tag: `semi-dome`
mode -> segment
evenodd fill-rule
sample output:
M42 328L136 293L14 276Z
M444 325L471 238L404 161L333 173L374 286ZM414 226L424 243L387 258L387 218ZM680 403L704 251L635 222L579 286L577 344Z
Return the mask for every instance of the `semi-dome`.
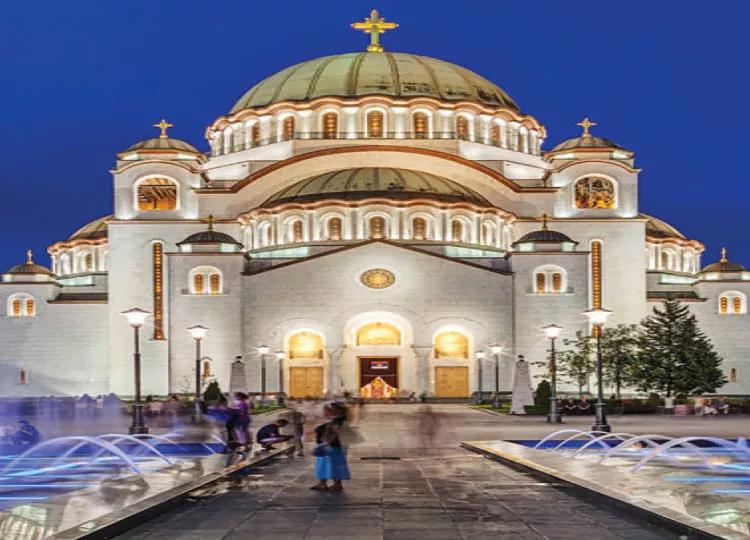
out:
M518 241L514 242L513 245L528 243L567 243L578 244L575 241L563 233L545 228L539 230L530 232L521 237Z
M176 244L179 246L190 244L228 244L241 246L242 244L232 237L231 235L211 229L192 234L182 241Z
M114 216L111 214L106 216L96 219L86 224L74 232L69 238L69 240L96 240L108 237L108 223Z
M468 69L442 60L413 54L386 52L358 52L317 58L291 66L265 79L246 92L232 108L231 113L250 108L264 107L277 103L307 101L322 97L353 98L376 95L405 99L424 97L450 102L470 101L484 106L508 108L519 112L518 107L511 97L495 84Z
M474 191L451 180L432 174L408 169L367 167L340 170L317 175L300 181L278 192L267 200L262 206L269 207L287 203L307 203L325 200L339 200L352 201L376 198L396 200L427 199L449 203L470 203L478 206L491 207L491 203Z
M710 264L703 268L701 272L705 273L709 272L730 273L748 271L742 264L732 262L727 259L727 255L726 248L722 248L720 261Z
M662 220L653 216L646 214L639 214L639 218L646 218L646 236L657 238L675 238L683 240L687 240L687 237L673 226Z
M192 145L182 140L170 137L155 137L135 143L124 151L123 153L138 151L175 151L202 154L199 150Z
M51 275L53 274L51 270L43 266L33 262L31 250L27 250L27 260L25 263L16 265L11 268L5 273L9 275Z
M613 141L600 137L591 135L587 135L569 139L564 141L553 148L550 152L554 152L579 149L608 149L625 150L624 148Z

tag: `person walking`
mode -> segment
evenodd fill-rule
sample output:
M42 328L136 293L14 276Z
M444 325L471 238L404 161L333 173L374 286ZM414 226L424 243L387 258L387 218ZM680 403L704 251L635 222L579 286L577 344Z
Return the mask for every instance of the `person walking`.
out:
M233 394L234 401L233 414L230 420L227 424L228 431L231 431L234 438L239 445L245 446L246 451L251 451L252 441L249 433L250 417L250 406L248 400L248 395L243 392L238 391Z
M293 437L296 455L299 457L304 457L304 444L303 440L304 434L304 427L306 420L305 414L300 409L296 407L292 409L291 416L291 422L293 430Z
M316 457L316 476L318 483L311 487L312 490L321 491L341 492L343 488L342 481L351 479L347 461L346 449L342 443L340 436L347 420L347 406L341 402L334 402L325 406L324 413L328 421L317 427L315 431L316 441L316 446L313 453ZM329 480L333 482L332 486L327 485Z

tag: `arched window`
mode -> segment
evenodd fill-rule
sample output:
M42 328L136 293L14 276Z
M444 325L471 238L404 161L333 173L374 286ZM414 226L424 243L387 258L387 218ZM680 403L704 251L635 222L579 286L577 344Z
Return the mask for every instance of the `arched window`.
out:
M483 243L490 246L495 245L495 226L491 223L487 222L483 224Z
M462 222L458 219L454 219L451 223L451 230L452 240L455 242L465 242L464 233L464 226Z
M567 284L565 270L559 267L552 265L548 265L536 269L534 272L534 292L538 294L559 294L565 292Z
M332 217L327 221L326 232L327 239L336 241L341 240L342 236L342 222L341 218L337 217Z
M259 247L267 247L271 245L271 225L269 221L265 221L258 226L258 235Z
M435 359L448 358L455 358L468 359L469 351L469 341L467 336L459 332L452 331L450 332L444 332L436 335L434 342Z
M380 216L374 216L369 221L369 238L374 239L380 239L386 237L386 219Z
M419 217L415 217L412 221L412 238L416 240L423 240L427 239L427 222L425 218Z
M579 179L574 185L575 205L577 208L590 209L607 209L614 208L615 204L615 187L613 182L609 179L597 176L590 176Z
M202 368L201 369L201 377L205 380L213 377L212 364L211 359L203 359L201 363Z
M170 179L162 177L153 177L139 183L137 189L137 206L139 211L165 211L177 209L177 183Z
M290 241L296 243L302 242L304 240L303 221L298 219L293 222L291 226L290 237Z
M491 128L491 144L497 146L501 146L500 129L500 125L494 121Z
M401 345L401 335L399 329L388 323L378 323L366 324L360 328L357 333L357 345Z
M382 112L378 111L369 111L366 116L367 130L367 136L371 138L382 138L384 135L384 117Z
M323 115L322 119L322 123L323 139L336 139L338 136L338 115L333 112L328 112Z
M296 333L289 338L289 359L323 359L324 355L324 348L322 336L314 332L305 331Z
M412 118L413 127L412 125L414 139L415 138L420 139L424 139L428 138L429 134L429 119L427 114L423 112L415 112Z
M61 257L60 262L60 271L62 275L66 275L71 273L71 264L70 257L67 253Z
M456 138L464 140L469 140L470 136L469 119L462 115L458 115L456 118Z
M82 272L90 272L94 270L94 261L92 253L88 253L83 256Z
M719 298L719 314L746 314L746 297L742 292L735 291L722 292Z
M292 116L288 116L284 118L282 128L282 134L283 140L287 141L294 139L295 133L295 118Z
M221 278L220 274L216 273L211 273L209 277L210 291L211 294L221 294Z
M222 294L223 281L221 272L217 268L205 266L193 269L190 273L190 277L191 293L197 295L215 295Z
M252 125L251 130L251 143L253 147L258 146L260 143L261 137L260 126L261 125L257 122Z
M738 382L737 369L738 368L731 368L730 372L729 381L730 382Z
M34 317L36 314L34 297L26 293L17 293L9 296L7 303L7 317Z

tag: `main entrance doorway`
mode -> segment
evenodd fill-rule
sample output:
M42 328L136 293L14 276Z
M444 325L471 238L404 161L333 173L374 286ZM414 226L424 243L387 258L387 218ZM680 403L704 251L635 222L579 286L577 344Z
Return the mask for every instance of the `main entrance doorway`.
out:
M360 391L370 397L384 398L388 397L399 388L398 371L398 358L392 357L359 357L360 385Z
M468 367L462 366L439 366L435 368L435 393L436 397L454 398L463 398L468 397L469 390L468 385Z
M290 389L289 393L291 397L299 398L314 397L323 397L323 388L324 371L323 367L290 367Z

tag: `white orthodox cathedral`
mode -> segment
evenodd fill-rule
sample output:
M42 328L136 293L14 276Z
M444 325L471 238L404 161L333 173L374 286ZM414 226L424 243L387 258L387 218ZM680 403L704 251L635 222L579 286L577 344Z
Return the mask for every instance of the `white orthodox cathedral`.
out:
M113 169L114 211L50 246L51 269L29 260L5 271L0 287L0 396L21 396L114 393L134 395L133 331L121 313L136 306L151 313L140 333L143 394L192 392L196 370L195 343L187 329L199 324L209 329L201 343L200 376L204 382L216 379L226 390L234 357L243 356L249 392L261 391L261 357L257 347L264 346L268 392L283 388L291 396L317 396L345 390L356 393L377 379L390 391L465 398L477 391L482 363L484 392L494 391L495 352L501 348L499 390L510 390L513 362L520 353L532 362L544 359L548 345L541 328L552 323L562 326L564 338L589 329L583 311L601 307L613 312L607 324L637 323L664 299L677 299L690 306L721 356L728 383L720 391L730 395L750 392L750 318L747 313L750 271L726 259L702 267L704 246L661 220L638 212L638 170L633 151L589 132L594 124L584 119L580 136L545 146L548 132L498 85L463 67L430 57L382 51L378 34L394 26L374 15L357 26L371 34L369 51L315 58L281 70L253 86L205 130L209 154L170 135L163 120L160 135L118 152Z

